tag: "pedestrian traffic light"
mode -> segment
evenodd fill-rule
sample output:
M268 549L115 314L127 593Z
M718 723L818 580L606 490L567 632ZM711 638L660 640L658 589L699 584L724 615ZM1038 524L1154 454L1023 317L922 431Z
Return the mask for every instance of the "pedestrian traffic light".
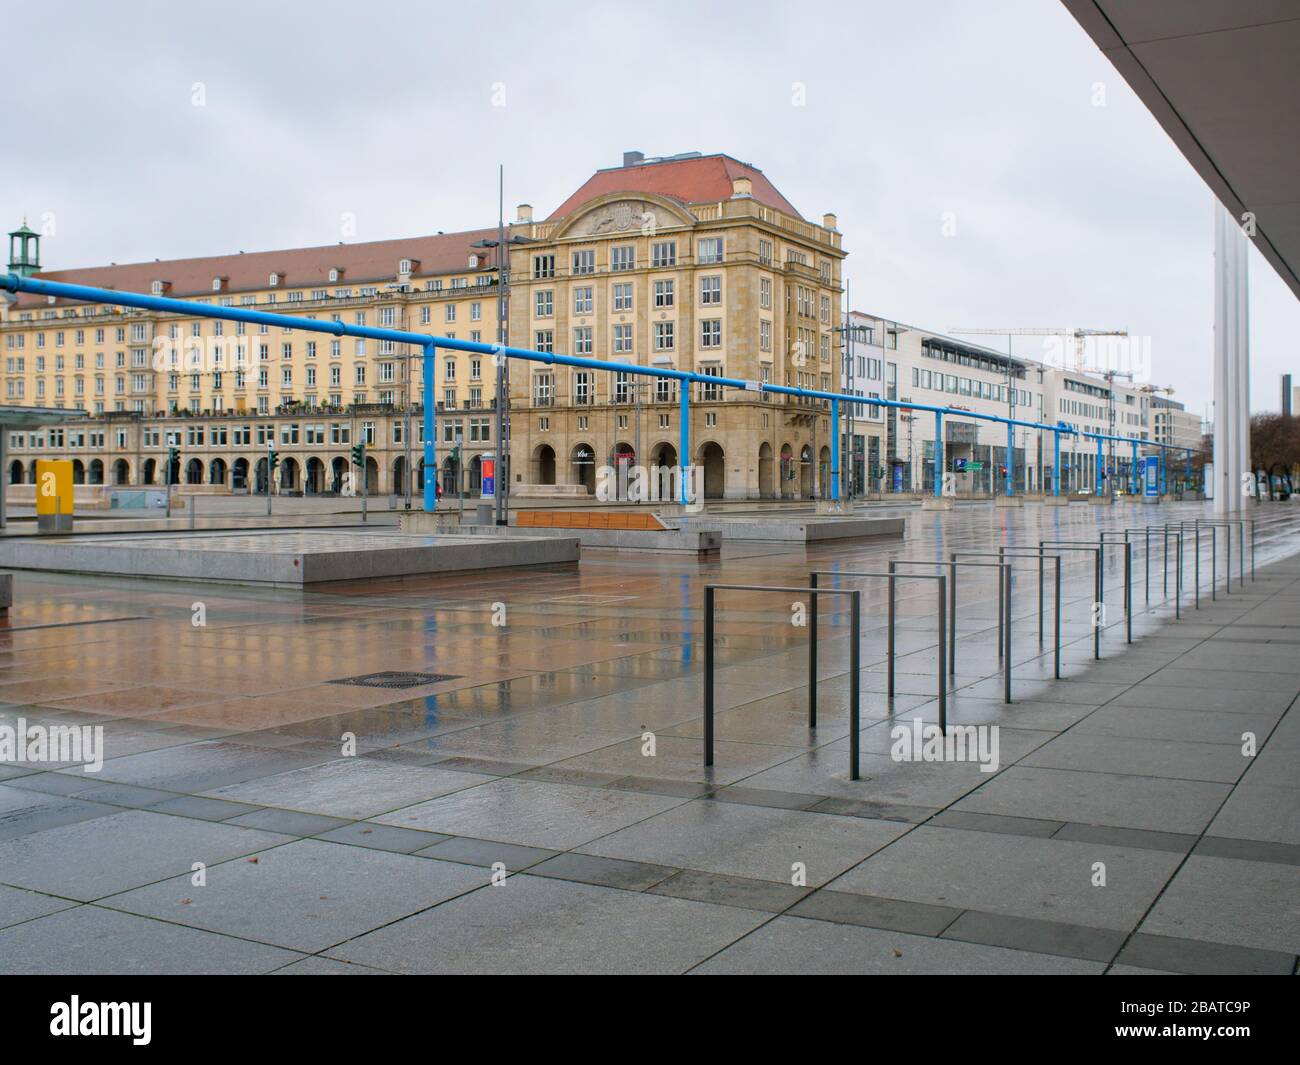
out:
M351 450L351 461L354 466L361 467L365 465L365 444L361 442L354 444Z

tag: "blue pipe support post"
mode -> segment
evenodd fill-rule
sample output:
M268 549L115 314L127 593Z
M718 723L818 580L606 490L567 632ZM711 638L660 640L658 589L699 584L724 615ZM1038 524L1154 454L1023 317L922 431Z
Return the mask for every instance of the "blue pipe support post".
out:
M1132 460L1130 472L1130 494L1137 495L1140 489L1139 476L1138 470L1139 462L1138 444L1135 439L1132 443Z
M1159 489L1161 496L1167 495L1167 486L1166 477L1167 461L1164 448L1159 451Z
M1061 474L1060 463L1060 440L1061 434L1059 429L1056 429L1053 434L1053 495L1059 497L1060 493Z
M831 433L832 439L831 462L831 500L837 502L840 498L840 442L839 419L839 400L831 400Z
M1007 428L1007 443L1005 489L1005 494L1009 497L1013 495L1013 466L1014 444L1014 426L1008 423Z
M436 509L438 473L436 450L435 397L434 386L436 359L436 344L426 343L423 348L422 371L423 435L423 508L426 513L434 513Z
M934 446L934 478L933 493L936 498L942 497L943 454L942 417L942 411L935 410L935 422L936 426Z
M1103 472L1104 466L1104 461L1102 449L1102 441L1098 437L1097 444L1097 448L1095 474L1095 493L1100 496L1103 491L1103 486L1104 476Z
M679 381L679 452L678 456L679 478L679 501L682 506L687 505L689 488L688 481L692 477L688 472L692 467L690 460L689 406L689 381Z

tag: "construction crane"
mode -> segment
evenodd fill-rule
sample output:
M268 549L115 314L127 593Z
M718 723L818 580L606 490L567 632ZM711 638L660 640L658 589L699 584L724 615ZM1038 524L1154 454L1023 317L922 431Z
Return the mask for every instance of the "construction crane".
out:
M1010 354L1011 344L1010 337L1014 335L1027 335L1072 337L1075 342L1075 358L1072 366L1062 366L1062 369L1078 371L1084 360L1086 341L1088 337L1101 336L1127 336L1127 330L1072 328L988 328L958 329L954 328L948 331L953 334L992 335L1006 336L1008 340L1008 354Z

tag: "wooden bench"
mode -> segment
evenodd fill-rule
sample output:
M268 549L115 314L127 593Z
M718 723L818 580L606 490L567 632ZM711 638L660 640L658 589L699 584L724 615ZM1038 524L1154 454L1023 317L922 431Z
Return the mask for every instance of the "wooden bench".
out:
M617 510L594 511L531 510L515 512L513 525L524 528L550 528L663 531L669 528L653 513Z

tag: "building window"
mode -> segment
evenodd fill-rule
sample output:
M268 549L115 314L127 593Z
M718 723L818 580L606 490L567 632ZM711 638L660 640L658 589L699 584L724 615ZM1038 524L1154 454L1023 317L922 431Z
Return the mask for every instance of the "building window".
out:
M722 343L722 324L720 319L701 320L701 348L720 348Z
M581 315L593 313L593 307L594 303L592 286L579 286L574 288L574 313Z
M675 346L674 327L674 322L654 322L655 350L661 352L674 350Z
M631 283L624 282L613 284L613 311L631 311L633 307L633 287Z
M613 326L613 349L616 354L630 354L633 349L632 324L622 324Z
M670 308L674 306L675 293L673 280L659 280L654 282L655 302L655 308Z
M576 275L591 274L595 272L595 249L586 249L573 252L571 257L572 273Z
M553 316L553 290L537 290L535 293L535 313L536 317L547 318Z
M652 243L651 266L657 268L676 266L676 245L675 240L665 240Z
M533 255L533 279L553 278L555 274L555 256L551 254Z
M574 331L574 354L580 356L589 356L593 353L592 332L591 327L577 327Z
M635 246L631 245L612 247L611 252L611 271L617 271L631 270L635 268Z
M721 305L722 299L721 284L722 280L720 276L709 276L701 278L700 301L702 305Z
M698 241L698 249L697 264L714 264L723 262L723 238L706 238Z

